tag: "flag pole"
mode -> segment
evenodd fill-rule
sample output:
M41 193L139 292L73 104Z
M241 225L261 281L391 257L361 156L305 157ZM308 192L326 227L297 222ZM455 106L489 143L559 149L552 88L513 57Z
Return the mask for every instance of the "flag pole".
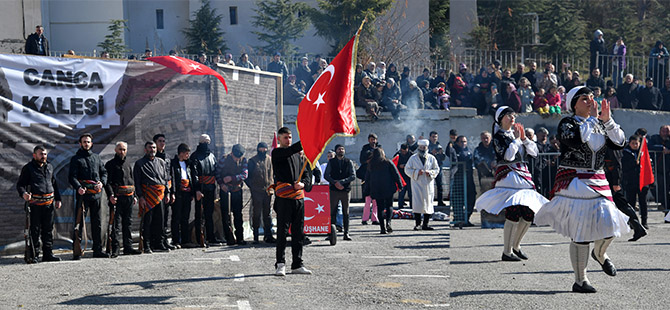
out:
M301 182L299 181L301 180L303 175L306 168L307 163L308 161L306 157L302 156L302 157L304 160L304 162L300 173L298 178L297 182Z

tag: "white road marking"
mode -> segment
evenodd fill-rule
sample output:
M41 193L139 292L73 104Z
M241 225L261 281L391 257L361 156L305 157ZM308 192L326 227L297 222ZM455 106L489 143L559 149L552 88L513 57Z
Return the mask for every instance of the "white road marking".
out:
M402 278L410 278L414 277L423 278L450 278L450 276L446 275L389 275L389 277Z
M425 307L448 307L451 305L449 304L426 304Z
M539 246L546 247L551 247L554 245L546 244L542 244Z
M419 259L430 258L427 256L362 256L362 258L369 259Z
M252 309L248 300L238 300L237 303L238 309L243 310L250 310Z
M192 260L187 261L183 261L181 262L194 263L211 263L217 265L221 264L222 262L220 258L195 258Z
M232 255L228 258L232 261L235 262L240 261L240 260L239 256L236 255Z
M235 274L235 276L233 277L235 277L234 281L237 282L243 282L244 280L244 274Z

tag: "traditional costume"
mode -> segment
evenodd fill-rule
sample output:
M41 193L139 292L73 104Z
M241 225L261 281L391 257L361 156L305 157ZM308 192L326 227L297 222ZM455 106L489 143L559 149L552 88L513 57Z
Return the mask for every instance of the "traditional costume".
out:
M536 216L536 224L541 225L550 225L559 233L572 239L570 246L570 255L575 275L574 292L589 293L596 292L587 279L586 270L589 253L589 243L594 241L594 248L591 255L601 266L606 274L613 276L617 273L605 251L615 237L628 232L628 217L619 211L613 203L612 196L603 168L607 148L622 149L626 138L623 132L613 119L604 122L592 116L586 118L573 115L561 120L558 127L558 136L561 154L559 158L560 164L555 183L550 195L551 201L544 205ZM581 86L572 89L566 97L572 111L580 96L592 94L588 88Z
M506 130L500 128L503 117L508 114L514 112L511 108L504 106L498 109L496 113L495 133L493 137L493 144L497 162L497 168L495 174L494 188L487 191L476 200L475 208L480 211L485 211L492 214L498 214L505 209L506 220L504 226L504 247L502 257L502 261L518 261L529 258L520 248L520 243L530 226L535 215L548 200L537 192L525 160L526 155L537 158L538 150L537 146L532 140L527 138L523 140L515 137L512 129Z
M419 230L421 223L421 217L423 213L423 223L422 228L427 230L431 229L428 225L429 218L434 212L433 202L434 196L435 179L440 172L440 166L436 158L431 154L426 151L417 151L417 154L412 155L406 164L404 170L407 175L412 179L411 185L412 191L412 207L416 223L415 230ZM423 139L418 141L418 145L428 147L430 141ZM422 169L426 173L419 174Z

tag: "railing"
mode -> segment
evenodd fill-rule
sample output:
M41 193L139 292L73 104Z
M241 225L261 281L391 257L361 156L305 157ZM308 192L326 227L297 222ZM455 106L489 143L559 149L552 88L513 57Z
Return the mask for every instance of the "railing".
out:
M609 77L613 80L615 87L623 82L623 76L630 73L641 81L640 84L643 85L645 78L650 77L654 80L654 87L663 88L665 78L669 76L670 68L668 57L628 56L604 55L597 55L597 66L601 67L601 76L604 80ZM621 62L622 57L625 61L625 68Z

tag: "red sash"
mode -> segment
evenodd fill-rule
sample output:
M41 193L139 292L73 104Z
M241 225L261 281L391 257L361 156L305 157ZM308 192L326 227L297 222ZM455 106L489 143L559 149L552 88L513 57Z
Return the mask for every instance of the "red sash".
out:
M86 193L84 194L96 194L101 192L101 189L97 189L96 190L95 185L99 182L95 180L86 180L81 179L77 180L79 181L82 186L82 187L86 189Z
M53 193L44 194L40 195L34 194L31 195L30 205L37 206L47 206L51 205L54 201L54 193L52 192Z
M191 192L191 188L189 179L182 179L180 183L180 190L184 192Z
M142 188L144 195L144 197L148 205L146 210L143 210L146 212L153 208L157 205L164 199L166 186L164 185L150 185L142 184Z
M304 190L295 190L292 184L288 183L280 182L275 183L277 184L273 184L267 189L274 189L277 196L281 198L297 200L304 199L305 195L304 194Z
M555 180L555 183L549 195L550 200L555 194L568 187L572 180L572 179L577 178L583 182L597 193L611 201L613 201L613 199L609 184L604 173L605 172L599 172L591 171L578 173L575 169L571 169L559 167Z
M116 194L118 196L131 196L134 194L135 188L133 185L126 185L122 186L118 186Z
M199 182L202 184L215 184L216 180L215 176L202 176L199 178Z
M495 175L495 179L493 183L493 187L499 181L503 179L507 176L509 172L514 171L520 176L527 181L535 188L534 182L533 182L531 173L530 173L526 164L524 163L514 163L516 164L503 165L496 168Z

